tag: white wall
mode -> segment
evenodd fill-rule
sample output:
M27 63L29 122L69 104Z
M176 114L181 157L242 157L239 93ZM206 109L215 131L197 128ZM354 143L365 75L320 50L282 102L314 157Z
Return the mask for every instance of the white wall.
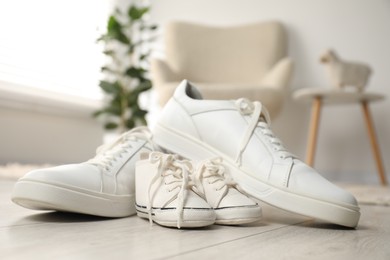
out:
M99 103L85 100L75 97L71 98L58 94L24 88L21 86L14 86L0 82L0 164L13 163L56 164L60 164L80 162L91 158L95 153L97 146L101 144L103 140L103 132L102 127L96 120L91 117L92 112L99 107Z
M161 25L170 20L183 20L216 25L231 25L271 19L276 19L285 23L288 27L290 55L295 61L295 77L292 84L292 89L304 87L325 87L328 83L324 69L318 61L320 55L327 47L335 48L344 59L364 61L372 66L374 73L368 86L369 90L384 93L390 98L390 0L384 0L278 0L269 1L260 0L153 0L151 18ZM316 158L316 168L331 180L351 180L378 183L374 161L372 156L360 107L351 105L347 107L327 107L323 110L319 136L318 150ZM274 122L273 129L291 150L303 159L305 155L309 111L309 106L289 101L282 116ZM389 116L390 100L371 105L386 170L390 171L390 138L388 134L390 127Z
M45 113L33 111L18 110L6 108L0 108L0 125L2 126L0 130L0 141L1 145L0 156L0 164L13 163L27 163L42 164L46 163L53 164L57 164L74 163L83 161L93 157L95 153L95 149L102 143L102 135L101 126L91 119L53 115Z
M96 147L102 143L103 128L90 114L99 107L99 96L98 79L102 58L101 46L95 44L106 23L107 1L85 0L81 1L17 0L15 1L0 1L0 164L11 163L44 163L59 164L83 161L92 157L95 153Z

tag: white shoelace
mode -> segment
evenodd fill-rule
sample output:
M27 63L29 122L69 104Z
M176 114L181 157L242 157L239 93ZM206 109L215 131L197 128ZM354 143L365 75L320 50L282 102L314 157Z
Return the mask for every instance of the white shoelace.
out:
M236 157L236 162L240 167L242 162L242 155L252 136L255 130L255 129L259 129L263 135L267 138L274 152L279 154L280 159L290 158L294 158L295 156L286 150L282 143L274 134L270 128L270 118L267 110L261 103L256 101L252 102L245 98L241 98L236 101L236 105L242 115L246 116L251 115L248 128L241 140L239 148L239 152Z
M223 190L223 193L216 205L219 205L220 201L226 196L230 187L236 187L237 185L233 180L233 179L225 175L225 169L222 163L222 158L218 157L213 159L204 161L200 163L195 172L193 176L193 180L197 189L200 194L199 195L206 199L205 192L202 182L203 180L207 180L208 183L214 185L215 190L218 191Z
M139 139L145 140L151 145L152 149L155 149L155 146L152 141L152 136L150 132L147 127L138 127L124 133L116 139L116 141L110 144L106 144L98 147L95 157L87 161L87 163L93 164L106 171L108 171L115 165L116 161L132 148L131 141L135 141Z
M149 160L152 164L157 163L158 165L158 170L152 180L149 186L148 191L148 203L147 207L149 218L150 223L152 224L152 207L155 194L151 194L151 190L153 185L160 179L160 184L163 183L169 187L169 192L173 191L179 188L178 192L171 197L167 202L167 204L176 199L179 201L176 207L177 213L177 227L180 228L183 220L183 215L184 205L187 195L188 191L192 188L193 184L190 179L189 175L192 170L192 165L189 161L185 160L179 160L175 155L169 154L165 154L158 152L152 152L149 157ZM174 178L166 178L170 176ZM168 183L168 179L170 179Z

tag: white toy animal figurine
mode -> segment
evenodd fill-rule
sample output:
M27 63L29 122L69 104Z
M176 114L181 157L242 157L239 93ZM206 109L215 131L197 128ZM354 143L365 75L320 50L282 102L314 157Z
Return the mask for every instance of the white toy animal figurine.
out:
M371 69L368 65L360 63L354 62L344 61L337 56L333 50L328 50L320 57L320 61L326 65L332 83L335 87L342 88L347 86L351 86L356 87L358 91L363 91L363 90L367 83L371 73Z

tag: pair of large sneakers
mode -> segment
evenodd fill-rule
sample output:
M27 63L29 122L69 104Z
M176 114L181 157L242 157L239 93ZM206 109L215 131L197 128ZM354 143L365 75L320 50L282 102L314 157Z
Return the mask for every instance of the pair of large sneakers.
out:
M183 81L177 88L173 96L163 109L162 113L151 134L146 128L137 128L124 134L113 144L100 148L95 158L82 164L67 165L30 172L16 183L12 196L13 202L26 207L36 209L50 209L83 213L111 217L121 217L135 214L137 210L139 216L148 218L162 225L186 227L204 226L215 222L224 224L245 223L258 219L261 212L257 205L244 194L285 210L347 227L356 227L361 214L356 200L352 195L329 182L313 169L288 152L281 142L272 132L267 111L259 102L251 102L247 99L229 100L203 100L197 89L187 81ZM172 154L156 152L162 148ZM232 177L237 186L231 182L228 176ZM216 161L209 158L221 158Z

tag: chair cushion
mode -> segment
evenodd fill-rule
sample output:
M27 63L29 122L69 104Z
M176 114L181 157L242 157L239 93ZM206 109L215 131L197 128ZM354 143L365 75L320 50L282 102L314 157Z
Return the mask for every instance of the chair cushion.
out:
M193 82L206 82L215 83L220 82L235 83L258 84L267 71L279 60L287 55L287 37L282 25L278 22L269 21L240 26L228 27L218 27L206 26L184 22L171 22L166 25L164 29L164 37L167 62L174 72L181 78L186 78Z

